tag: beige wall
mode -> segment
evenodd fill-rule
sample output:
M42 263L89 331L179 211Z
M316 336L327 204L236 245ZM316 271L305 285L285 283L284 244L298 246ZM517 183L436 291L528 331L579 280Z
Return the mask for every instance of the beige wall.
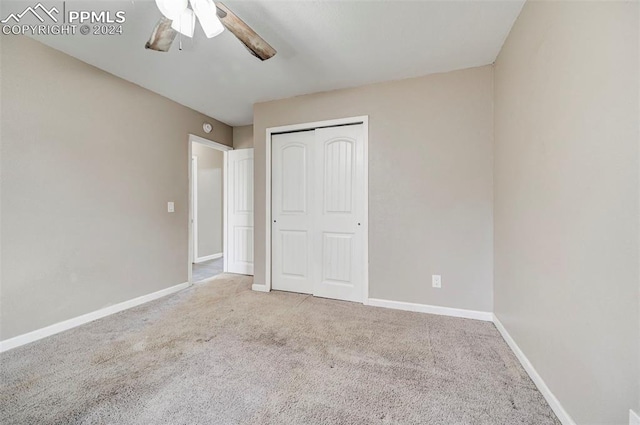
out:
M640 354L638 244L638 154L639 130L638 3L600 2L527 2L495 64L495 313L558 399L578 424L628 424L628 409L640 409L639 370Z
M267 127L362 115L370 116L369 149L369 220L370 297L492 312L492 133L492 67L479 68L298 97L254 105L255 189L255 282L263 285L265 278L265 131ZM431 288L431 274L442 274L442 289Z
M223 168L224 156L223 152L206 146L202 144L193 142L192 155L198 157L198 164L197 187L198 191L197 204L198 250L197 254L199 258L222 253L223 249Z
M253 125L247 125L245 126L233 127L233 145L234 149L238 149L253 148Z
M232 145L232 128L25 37L2 36L1 103L1 217L2 247L0 339L5 339L67 319L187 281L188 227L188 133L209 137L201 132L203 120L213 123L215 141ZM167 201L175 201L176 213L167 214Z

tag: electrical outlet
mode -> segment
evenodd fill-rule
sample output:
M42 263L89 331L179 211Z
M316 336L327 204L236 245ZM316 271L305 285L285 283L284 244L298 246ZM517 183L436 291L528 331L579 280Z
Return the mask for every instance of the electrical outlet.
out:
M432 286L435 288L441 288L441 275L432 275Z
M175 207L174 202L168 202L167 205L167 210L170 214L171 213L175 212Z

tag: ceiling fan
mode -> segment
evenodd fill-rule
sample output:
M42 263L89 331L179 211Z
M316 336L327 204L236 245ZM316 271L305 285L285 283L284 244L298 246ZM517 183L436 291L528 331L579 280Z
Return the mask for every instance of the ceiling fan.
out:
M277 51L271 46L250 27L223 4L219 2L215 4L213 0L156 0L157 5L163 15L157 23L145 48L166 53L170 48L177 34L180 33L189 37L193 37L197 18L205 34L209 38L217 36L226 28L239 39L251 54L263 61L273 57ZM189 2L192 8L187 7Z

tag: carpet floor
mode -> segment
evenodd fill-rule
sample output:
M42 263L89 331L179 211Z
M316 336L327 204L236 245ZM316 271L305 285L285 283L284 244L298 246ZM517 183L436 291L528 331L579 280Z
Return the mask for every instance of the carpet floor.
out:
M0 359L0 423L5 424L464 424L560 424L492 323L385 309L285 292L259 293L250 291L251 277L224 275L173 295L1 354Z

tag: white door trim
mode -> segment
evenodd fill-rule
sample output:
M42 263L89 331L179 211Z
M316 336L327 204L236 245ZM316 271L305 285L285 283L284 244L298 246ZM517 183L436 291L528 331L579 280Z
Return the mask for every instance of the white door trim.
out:
M233 147L228 146L211 140L206 139L196 135L189 134L189 142L196 142L224 152L226 151L233 150Z
M253 291L268 292L271 290L271 251L272 247L271 242L271 192L272 164L271 151L272 145L271 140L272 134L279 133L314 129L320 127L329 127L352 124L363 123L364 153L364 181L365 185L364 202L364 251L363 255L364 267L364 291L363 298L365 305L369 297L369 277L368 232L369 228L368 205L369 186L368 177L368 166L369 118L367 114L364 116L360 116L282 126L266 128L265 151L266 160L265 197L266 204L265 211L265 240L265 284L252 284Z
M192 215L193 237L193 263L197 262L198 256L198 177L198 158L195 154L192 157L192 168L191 173L193 181L192 182L191 194L192 198Z
M193 286L192 265L196 258L197 253L194 250L194 238L198 238L194 234L194 227L193 223L194 215L193 205L194 187L192 164L193 153L192 146L193 141L223 152L223 243L224 267L223 271L227 272L226 263L226 257L227 245L227 219L226 215L227 195L227 165L228 157L227 152L234 148L211 140L209 140L193 134L188 134L188 179L189 183L188 202L189 213L188 218L188 262L187 266L188 274L188 284Z

